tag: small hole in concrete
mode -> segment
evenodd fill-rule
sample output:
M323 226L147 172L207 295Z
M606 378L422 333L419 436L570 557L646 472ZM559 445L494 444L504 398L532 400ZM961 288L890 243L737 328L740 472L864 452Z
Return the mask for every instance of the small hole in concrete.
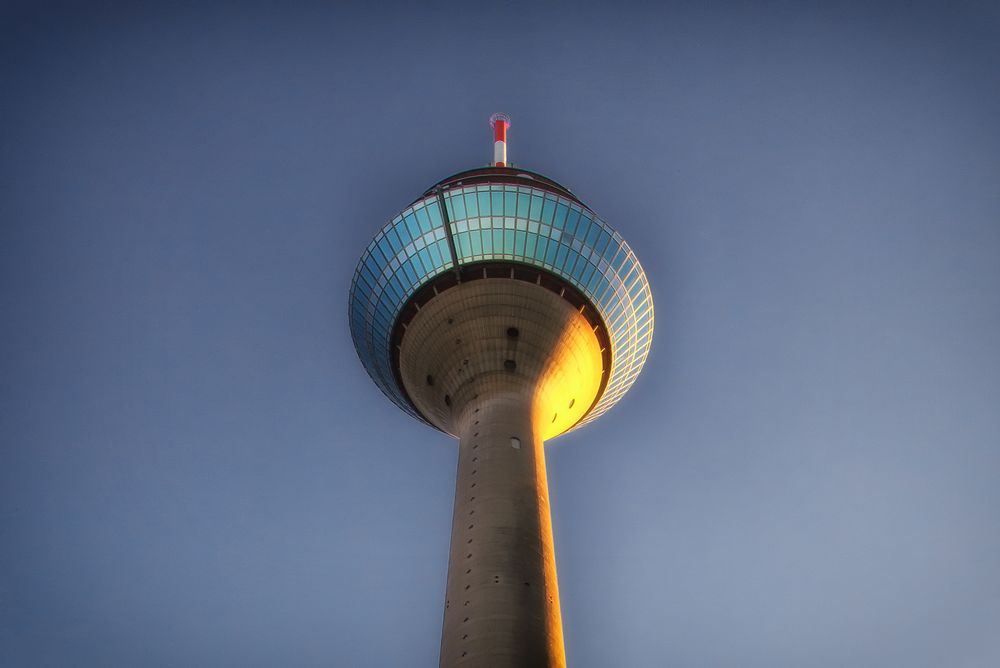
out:
M434 384L434 380L433 376L428 374L426 377L426 382L428 386L433 386Z
M451 400L450 395L445 394L444 398L444 402L447 406L451 407Z
M509 327L506 332L508 337L512 339L516 339L519 335L519 330L515 327Z
M448 318L447 320L447 324L453 324L454 321L453 318Z
M508 359L504 361L504 368L508 371L514 371L516 368L516 362L512 359Z

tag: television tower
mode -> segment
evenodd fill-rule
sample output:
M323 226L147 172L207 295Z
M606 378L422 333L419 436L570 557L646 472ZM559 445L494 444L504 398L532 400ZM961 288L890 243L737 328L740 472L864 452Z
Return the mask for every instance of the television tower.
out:
M543 443L595 419L616 403L632 385L648 354L653 328L653 304L648 282L635 254L624 239L566 188L545 176L508 165L505 139L511 119L496 113L490 120L494 133L494 157L489 167L460 172L435 184L382 228L365 251L354 274L349 301L350 327L358 354L369 375L388 398L414 418L459 439L459 456L440 660L440 665L515 668L565 666L565 660Z

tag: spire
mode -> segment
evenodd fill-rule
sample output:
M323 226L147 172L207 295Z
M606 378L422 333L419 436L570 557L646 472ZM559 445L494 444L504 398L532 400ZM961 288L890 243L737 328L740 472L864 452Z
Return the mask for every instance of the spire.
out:
M494 158L493 162L494 166L507 166L506 137L506 132L510 125L510 118L506 114L500 113L495 113L490 118L490 124L494 131Z

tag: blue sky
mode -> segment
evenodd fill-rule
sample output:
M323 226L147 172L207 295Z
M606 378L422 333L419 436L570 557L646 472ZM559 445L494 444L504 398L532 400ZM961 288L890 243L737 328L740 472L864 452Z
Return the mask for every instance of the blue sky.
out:
M510 159L564 183L630 240L647 270L658 310L652 356L630 395L599 421L550 444L548 466L568 658L574 668L989 667L1000 665L1000 175L1000 14L991 3L483 3L479 4L57 3L8 3L0 14L0 664L6 666L433 666L437 663L456 456L455 444L394 408L367 378L350 345L346 296L357 258L382 223L440 178L491 158L490 112L511 114Z

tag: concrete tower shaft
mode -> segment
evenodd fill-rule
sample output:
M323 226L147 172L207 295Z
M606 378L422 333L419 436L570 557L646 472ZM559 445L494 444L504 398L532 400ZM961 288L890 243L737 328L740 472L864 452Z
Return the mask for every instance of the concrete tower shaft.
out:
M406 327L399 358L402 381L417 409L439 428L459 437L459 459L441 655L441 666L490 666L498 668L565 666L565 662L543 442L571 427L587 413L601 391L602 357L600 340L579 310L552 291L530 282L496 278L463 283L438 295L424 305Z

